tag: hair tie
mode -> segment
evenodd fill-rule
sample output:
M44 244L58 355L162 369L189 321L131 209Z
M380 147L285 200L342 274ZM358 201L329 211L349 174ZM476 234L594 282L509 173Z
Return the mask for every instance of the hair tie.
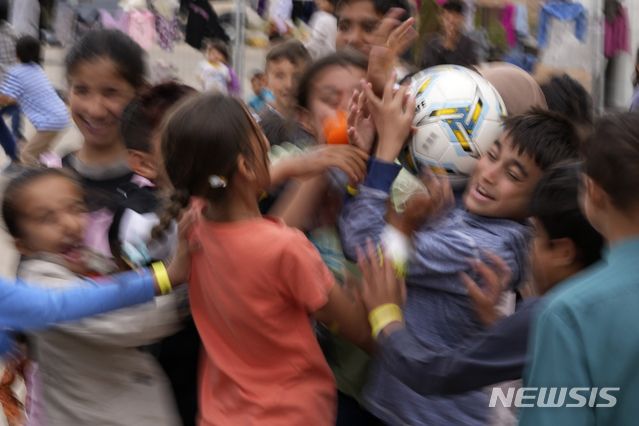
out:
M209 177L209 183L212 189L213 188L225 188L227 185L227 180L226 178L222 176L213 175Z

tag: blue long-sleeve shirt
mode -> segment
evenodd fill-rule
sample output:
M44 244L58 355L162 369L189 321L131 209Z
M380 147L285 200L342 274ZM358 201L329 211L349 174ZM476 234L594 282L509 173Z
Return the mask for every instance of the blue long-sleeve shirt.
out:
M152 275L147 271L140 273L133 271L112 276L114 284L97 285L93 287L86 287L65 291L53 291L30 287L18 279L14 284L0 280L0 343L0 355L11 349L12 343L11 333L44 328L54 323L73 320L149 301L155 297L155 290Z
M404 328L393 332L384 342L381 353L381 357L388 371L417 393L424 395L451 394L461 393L502 382L521 378L526 358L529 326L532 314L540 299L532 298L522 303L514 314L502 320L494 329L481 334L455 348L445 348L421 344L410 331Z
M528 251L527 245L532 235L532 226L504 219L481 217L457 208L448 217L414 232L412 237L415 248L415 259L410 261L407 279L407 301L404 311L406 328L421 344L454 348L483 330L469 299L466 288L459 278L459 272L464 271L475 278L467 259L481 257L480 248L490 250L506 261L513 273L513 287L527 278ZM483 391L475 391L453 396L422 396L412 390L392 374L378 359L373 364L363 399L369 410L389 424L434 425L456 424L483 425L486 421L488 401ZM358 196L346 198L340 221L340 234L345 255L355 257L355 246L364 244L367 236L378 242L385 226L386 204L392 183L401 169L398 165L382 162L373 158L369 161L368 176Z

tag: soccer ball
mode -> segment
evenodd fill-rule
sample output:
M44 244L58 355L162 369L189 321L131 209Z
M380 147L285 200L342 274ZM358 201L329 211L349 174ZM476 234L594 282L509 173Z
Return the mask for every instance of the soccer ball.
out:
M459 66L446 65L426 69L413 76L409 91L416 99L415 116L412 124L417 128L414 135L400 155L399 161L410 172L417 175L423 166L444 170L448 173L453 189L462 189L475 168L478 158L486 152L499 137L503 130L502 119L506 114L506 109L500 96L494 87L476 72Z

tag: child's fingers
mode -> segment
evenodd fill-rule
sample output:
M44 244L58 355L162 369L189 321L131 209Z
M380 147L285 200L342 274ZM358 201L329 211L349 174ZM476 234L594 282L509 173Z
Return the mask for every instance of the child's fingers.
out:
M416 99L413 95L410 95L406 97L404 114L404 119L410 123L412 125L414 118L415 113ZM411 125L411 132L413 128Z
M357 105L358 119L361 118L365 118L367 114L367 97L365 93L362 93L359 97Z
M397 276L391 254L387 251L385 247L381 248L382 255L385 260L383 264L383 272L384 272L387 294L397 294L399 293Z
M363 161L364 166L366 166L366 162L368 161L369 157L369 155L363 150L358 147L350 147L353 153Z
M493 266L496 273L500 281L503 288L507 287L512 279L512 272L509 266L503 259L492 252L484 249L481 249L482 252Z
M384 88L384 90L383 99L384 99L389 101L393 99L393 90L396 80L397 72L393 69L391 72L389 77Z
M351 294L355 300L361 299L361 284L357 278L350 274L346 268L342 268L342 274L344 278L344 286Z
M368 107L371 112L376 112L376 113L380 110L382 103L382 99L376 96L373 90L371 83L367 83L363 88L365 96L366 96L367 102Z
M348 109L347 120L347 126L354 126L356 123L358 114L357 109L357 105L355 104L351 104Z
M356 250L357 260L358 267L362 274L361 289L362 298L366 298L370 294L371 290L371 281L372 273L370 269L370 260L366 256L361 246L357 245L355 249Z
M388 46L394 49L396 53L400 53L397 48L405 46L406 42L406 38L410 37L412 34L411 30L413 30L412 26L415 21L415 19L411 17L402 23L392 31L389 40L389 42L392 37L394 41L394 46Z
M407 101L407 90L410 88L407 86L400 86L399 88L395 89L395 80L393 80L393 85L392 83L393 91L393 97L389 99L391 99L394 101L395 105L399 104L399 107L403 109L405 104Z
M373 278L378 275L378 272L381 266L383 266L383 258L380 258L379 254L374 243L371 238L366 238L366 253L368 258L370 259Z
M368 155L362 150L356 147L348 146L343 147L347 149L344 152L344 158L350 165L354 169L359 172L360 177L364 175L367 169L367 165Z
M475 281L470 278L465 272L460 272L459 275L460 279L466 286L468 290L471 297L478 306L484 303L486 298L484 294Z
M483 262L475 260L475 268L476 272L480 274L484 279L487 285L487 289L489 293L489 297L492 301L496 301L501 294L503 290L502 283L495 271Z
M396 45L393 50L399 55L404 54L416 40L420 36L413 26L414 21L415 22L414 18L410 18L401 25L401 31L399 27L396 31L400 31L397 36L396 41Z
M380 46L385 44L389 36L393 29L400 25L400 20L402 16L406 13L403 9L399 8L391 8L382 19L380 24L376 32L377 37L376 43Z
M370 269L370 261L367 257L364 251L360 245L355 246L356 253L358 266L362 273L365 281L369 281L369 280L371 274Z
M359 101L360 93L356 88L353 92L351 99L349 103L348 108L350 110L352 106L357 105Z
M349 140L349 143L354 146L358 146L358 147L362 145L362 141L355 127L351 126L347 128L347 132Z

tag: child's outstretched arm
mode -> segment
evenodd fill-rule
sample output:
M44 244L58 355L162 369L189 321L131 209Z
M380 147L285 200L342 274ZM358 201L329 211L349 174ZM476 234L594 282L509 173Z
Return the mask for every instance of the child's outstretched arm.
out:
M155 278L150 271L144 269L143 273L133 271L117 275L113 284L107 284L90 288L79 288L65 291L34 288L18 279L15 284L2 280L0 284L0 324L4 327L19 331L23 331L47 327L53 323L73 320L149 301L156 297Z
M150 301L156 296L169 292L170 288L182 284L187 280L190 268L190 253L197 249L197 243L187 241L194 214L187 214L180 220L178 234L178 247L172 263L166 270L162 264L149 269L143 268L139 270L114 275L109 278L114 282L92 287L75 288L63 291L38 288L20 280L10 284L0 278L0 327L21 332L45 328L55 323L75 320ZM8 342L0 337L0 354L10 348L2 343Z
M366 170L366 165L369 155L361 149L357 147L348 145L335 145L331 146L323 146L314 148L303 154L280 161L271 167L271 187L278 187L289 179L308 179L313 178L323 173L330 167L335 167L343 170L352 179L356 181L363 181Z
M333 289L328 295L328 303L314 313L315 318L321 323L325 325L331 331L339 334L361 349L368 353L372 352L375 346L367 316L366 310L360 299L354 298L340 285L336 284Z
M329 167L336 167L346 172L351 180L362 182L365 176L368 154L355 146L342 146L321 147L303 155L282 161L272 167L272 184L280 184L290 178L296 178L302 181L297 185L289 185L271 209L268 214L282 218L288 226L301 229L313 212L317 211L328 183L328 179L325 173Z

